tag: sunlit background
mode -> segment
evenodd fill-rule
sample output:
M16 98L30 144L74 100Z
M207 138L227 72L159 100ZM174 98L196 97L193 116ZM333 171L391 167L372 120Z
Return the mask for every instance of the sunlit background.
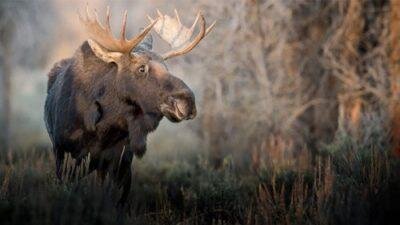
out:
M2 56L8 60L10 70L10 107L11 113L1 121L7 120L10 126L8 135L11 149L28 148L35 146L45 147L50 145L43 120L43 111L46 94L47 74L53 64L62 59L71 57L87 37L78 19L78 10L85 13L86 1L40 1L8 1L2 2L1 14L2 18L1 24L2 34L9 37L2 39ZM173 9L177 8L185 25L190 26L193 22L198 10L202 10L209 23L219 18L208 9L213 6L196 3L189 4L185 1L138 1L88 1L89 6L98 10L100 17L104 22L106 6L110 5L112 16L112 26L116 35L121 25L123 10L128 9L128 36L132 36L148 23L146 15L156 15L157 8L173 16ZM211 35L200 46L187 56L169 60L168 65L171 72L185 81L194 91L198 100L198 104L201 104L205 87L204 80L213 79L213 73L206 65L206 60L216 60L214 59L205 59L208 51L216 46ZM150 152L159 151L177 150L182 151L201 148L202 139L198 135L201 118L176 125L163 121L155 134L150 136ZM155 39L154 47L159 54L167 51L169 47L153 33ZM205 107L199 107L200 114L204 113ZM0 99L4 99L4 90ZM216 31L212 36L217 35Z
M119 30L124 9L128 9L128 35L133 35L148 23L146 15L156 15L156 8L173 16L173 8L178 9L185 24L190 27L198 10L202 10L209 24L217 19L217 26L207 38L194 50L188 54L168 61L168 66L171 72L185 81L195 91L199 112L198 118L175 125L163 120L159 129L149 137L149 153L161 154L172 151L184 152L195 151L208 155L218 165L226 155L241 159L261 158L271 154L280 155L287 158L314 154L322 144L330 143L338 130L355 134L363 120L376 120L389 123L387 112L391 105L391 89L395 88L390 75L396 70L392 63L398 53L392 53L390 26L393 26L387 4L379 4L372 1L282 1L278 0L260 1L187 1L137 0L133 1L88 1L89 7L97 9L103 20L107 4L111 6L113 28L116 34ZM42 1L1 1L1 40L2 108L3 142L9 142L9 148L14 149L50 146L43 120L43 106L46 95L47 73L55 62L71 56L87 37L77 17L78 11L85 11L86 2L77 0ZM156 52L165 52L169 47L153 33Z

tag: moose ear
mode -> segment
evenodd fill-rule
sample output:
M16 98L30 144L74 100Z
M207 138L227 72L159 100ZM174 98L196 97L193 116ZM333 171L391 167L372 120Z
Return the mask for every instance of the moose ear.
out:
M89 45L95 55L102 60L107 63L109 63L113 62L117 64L118 65L122 55L123 55L122 53L118 52L111 52L101 46L94 41L90 39L89 38L88 43Z
M142 50L146 50L151 51L153 47L153 38L151 34L149 34L151 33L147 34L145 38L140 42L138 46L136 46L134 50L133 51L133 52ZM141 32L143 29L144 28L141 28Z

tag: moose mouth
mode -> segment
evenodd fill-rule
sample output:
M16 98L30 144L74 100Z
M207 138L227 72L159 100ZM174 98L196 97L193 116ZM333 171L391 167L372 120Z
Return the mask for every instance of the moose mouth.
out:
M161 111L166 118L172 122L179 122L185 119L187 120L192 119L196 116L195 110L192 110L195 113L190 113L191 110L189 110L188 104L185 100L169 97L166 103L162 103L160 106Z

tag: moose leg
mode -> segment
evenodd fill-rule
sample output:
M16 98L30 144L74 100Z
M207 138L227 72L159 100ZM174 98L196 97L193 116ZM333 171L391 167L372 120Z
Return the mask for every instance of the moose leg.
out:
M60 148L56 148L56 146L53 150L54 152L56 164L56 174L57 178L61 181L62 179L63 168L64 158L64 150L63 152Z
M107 173L109 169L109 166L111 159L107 159L104 155L100 153L99 155L91 157L91 159L89 165L89 174L93 172L94 171L96 171L97 178L98 178L101 184L103 184L105 180Z
M128 198L130 190L131 184L131 165L133 157L133 152L127 147L127 139L125 139L120 141L112 147L99 151L91 157L91 160L89 166L89 172L96 170L98 176L103 183L107 173L109 174L112 180L118 187L118 188L122 188L122 194L119 200L118 205L123 206Z
M122 193L121 197L119 201L119 205L124 205L128 199L131 187L132 178L132 174L131 167L133 157L133 153L129 148L125 148L121 155L121 157L117 166L116 171L115 177L118 184L122 189Z
M122 194L118 202L118 206L124 206L128 199L131 187L131 182L132 176L131 167L133 156L133 152L127 145L127 140L121 141L118 145L112 148L108 149L106 154L112 157L112 164L109 168L110 175L117 186L122 189Z

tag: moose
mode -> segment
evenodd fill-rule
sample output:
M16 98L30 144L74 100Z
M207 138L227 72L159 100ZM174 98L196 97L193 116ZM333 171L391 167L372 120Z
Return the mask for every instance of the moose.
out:
M90 154L88 173L96 171L98 176L103 180L108 173L112 179L122 190L121 202L128 197L131 185L131 164L134 156L142 157L146 150L146 140L149 133L155 130L164 116L172 122L193 119L196 115L195 97L191 89L180 79L170 73L165 63L167 59L188 53L197 46L204 37L213 29L215 22L206 29L206 22L201 12L198 13L193 25L189 28L183 25L177 12L175 18L162 13L157 9L158 17L154 19L148 15L149 25L141 30L136 36L130 39L126 39L127 10L124 14L119 39L114 37L110 24L110 8L107 7L105 26L99 21L96 11L91 14L87 5L85 17L79 13L79 18L89 37L76 51L71 58L64 59L56 63L48 74L48 84L44 118L55 156L57 177L62 180L65 155L69 153L78 166ZM150 33L152 29L165 41L171 46L171 50L164 54L158 54L152 50L153 39ZM199 21L198 34L192 39L193 33Z

